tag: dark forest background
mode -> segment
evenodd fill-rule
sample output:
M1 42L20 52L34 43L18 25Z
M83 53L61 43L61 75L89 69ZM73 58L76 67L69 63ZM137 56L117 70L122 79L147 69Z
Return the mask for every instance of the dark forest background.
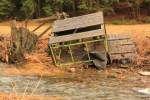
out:
M104 11L104 14L107 16L115 16L122 14L129 18L139 19L143 16L146 16L146 19L150 14L150 0L0 0L0 20L14 19L15 18L19 20L29 19L33 19L38 18L50 16L57 13L58 12L60 13L65 12L71 16L75 16L85 14L94 12L99 11Z

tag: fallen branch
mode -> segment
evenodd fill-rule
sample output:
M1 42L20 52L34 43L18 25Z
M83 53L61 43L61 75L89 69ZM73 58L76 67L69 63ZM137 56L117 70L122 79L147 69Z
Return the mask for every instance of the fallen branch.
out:
M43 18L35 19L32 21L39 22L43 22L52 21L57 19L57 16L55 15L52 16Z

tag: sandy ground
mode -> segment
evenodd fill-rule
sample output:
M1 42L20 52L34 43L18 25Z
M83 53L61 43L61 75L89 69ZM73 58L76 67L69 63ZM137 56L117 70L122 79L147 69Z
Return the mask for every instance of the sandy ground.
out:
M11 21L8 22L4 22L0 23L0 34L6 35L10 35L11 31L10 25L11 27ZM27 26L30 31L32 31L39 25L41 24L39 23L33 22L29 22L28 26ZM45 24L44 26L39 29L40 30L38 30L34 32L38 35L43 32L46 28L47 28L52 24ZM17 26L24 26L24 22L17 22ZM43 37L47 36L45 37L48 37L48 33L49 34L51 30L49 30L45 36Z
M53 96L41 96L37 95L39 96L35 96L31 95L33 96L28 95L28 97L26 94L26 96L14 94L8 94L0 93L0 100L65 100L61 97Z
M12 65L6 65L5 68L3 66L2 71L3 75L15 76L19 75L26 76L52 76L63 75L64 73L64 72L57 68L52 65L46 65L43 63L38 63L40 62L35 63L29 62L23 65L16 66Z
M150 24L140 24L138 25L106 25L107 29L107 32L110 33L121 33L122 34L123 33L136 34L136 35L141 34L150 34Z
M135 34L139 35L137 34L150 34L150 24L146 24L130 25L114 25L108 24L110 25L106 25L107 31L109 33L124 33ZM10 26L10 22L2 22L4 23L0 23L0 34L10 34L11 31ZM36 28L39 24L40 23L33 22L29 22L28 27L30 31L31 29L31 31ZM38 34L39 34L45 30L49 25L50 24L47 24L45 25L35 32ZM19 22L17 23L21 26L23 22ZM47 32L47 33L51 33L49 32L51 31ZM48 34L47 35L48 37Z

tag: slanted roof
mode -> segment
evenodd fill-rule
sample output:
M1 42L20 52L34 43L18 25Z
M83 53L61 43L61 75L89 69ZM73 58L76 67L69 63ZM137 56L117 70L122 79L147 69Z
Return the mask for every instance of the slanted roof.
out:
M69 30L81 28L85 28L91 26L102 24L104 23L103 14L103 12L98 12L96 13L90 14L76 17L68 18L63 20L59 20L55 21L54 25L53 26L52 32L54 33L56 32L60 32Z

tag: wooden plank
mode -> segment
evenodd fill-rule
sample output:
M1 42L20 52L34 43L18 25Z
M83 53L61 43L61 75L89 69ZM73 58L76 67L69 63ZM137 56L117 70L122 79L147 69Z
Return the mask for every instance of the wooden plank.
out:
M131 39L131 36L128 34L109 34L108 37L109 42L110 41L121 40Z
M53 37L50 38L49 43L50 45L54 43L67 42L65 41L77 40L87 38L98 36L106 34L103 32L105 31L100 29L98 30L91 31L79 33L68 35L61 36Z
M133 45L134 44L132 40L130 39L123 39L125 40L120 40L110 41L107 43L111 46L120 45Z
M104 23L103 14L102 12L98 12L96 13L90 14L76 17L68 18L67 18L63 20L59 20L55 21L52 31L53 33L58 32L69 30L81 28L83 28L96 25L102 24Z
M135 53L136 51L135 45L117 45L115 46L110 46L110 53L113 54L118 54L131 53Z
M108 39L109 41L109 46L110 56L111 60L118 60L122 59L127 58L131 60L135 60L136 55L137 53L135 45L131 38L131 35L127 34L111 34Z
M134 53L127 53L123 55L121 54L110 55L111 60L118 60L116 59L120 60L119 59L127 58L133 60L135 60L136 56L136 54Z
M40 18L36 19L32 19L32 21L37 22L43 22L52 21L57 19L57 16L55 15L53 15L49 17Z
M32 31L33 32L34 32L40 28L47 23L45 22L41 24Z

